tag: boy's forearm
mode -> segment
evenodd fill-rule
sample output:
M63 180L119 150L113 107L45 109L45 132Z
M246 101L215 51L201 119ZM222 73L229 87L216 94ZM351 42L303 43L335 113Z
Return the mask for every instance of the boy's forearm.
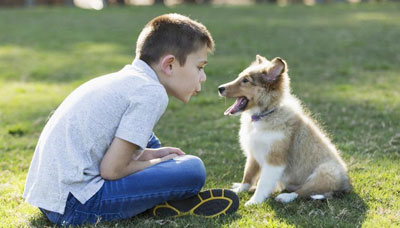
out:
M160 162L165 161L177 156L179 151L175 153L169 154L171 151L175 151L177 149L167 149L165 155L158 158L152 159L153 156L150 156L146 159L135 160L134 154L138 153L139 148L138 146L116 137L106 152L100 164L100 174L103 179L112 180L116 180L124 177L154 165Z
M111 172L107 172L107 175L102 175L103 179L110 180L116 180L132 174L145 169L163 161L165 159L159 158L155 159L149 160L146 161L136 160L130 160L125 166L121 165L116 169L115 169Z
M124 140L120 139L116 137L113 141L108 149L105 154L100 164L100 174L104 179L111 180L116 180L131 174L145 168L148 165L141 163L134 163L132 157L139 151L139 147L135 145Z
M127 167L125 168L125 172L122 172L121 174L122 176L116 179L118 179L124 177L137 172L145 169L152 166L157 163L159 163L152 160L145 161L135 160L131 160Z
M153 165L150 161L146 161L130 160L128 163L124 164L119 164L117 169L116 167L112 169L107 170L107 172L102 172L101 175L103 179L110 180L116 180L140 171Z

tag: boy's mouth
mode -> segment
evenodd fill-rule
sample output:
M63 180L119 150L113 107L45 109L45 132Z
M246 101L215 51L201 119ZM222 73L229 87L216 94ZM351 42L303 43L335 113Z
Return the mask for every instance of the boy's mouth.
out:
M246 97L238 97L233 105L228 108L224 113L224 115L232 115L245 110L246 107L249 101Z

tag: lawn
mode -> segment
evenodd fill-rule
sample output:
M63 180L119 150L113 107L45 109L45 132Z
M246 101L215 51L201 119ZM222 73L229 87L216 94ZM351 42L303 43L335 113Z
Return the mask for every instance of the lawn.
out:
M110 8L100 11L87 11L75 8L0 9L0 227L42 227L51 225L37 209L25 203L21 197L26 176L38 137L49 115L74 88L93 77L119 70L133 59L136 38L146 22L157 15L170 12L177 12L196 18L208 27L216 42L216 52L210 57L206 70L208 77L202 93L187 104L183 104L171 97L168 109L154 130L165 145L180 147L187 153L196 155L202 158L207 169L206 188L222 187L229 188L232 182L239 182L242 176L245 159L239 147L237 134L239 127L238 117L225 117L222 112L234 101L217 97L217 86L232 79L260 54L270 59L278 55L286 60L289 66L293 93L297 95L329 134L347 163L354 190L345 196L324 201L297 200L292 203L285 205L269 199L261 205L245 208L244 204L252 194L240 193L240 207L236 215L213 219L194 217L164 219L139 216L129 220L112 223L97 224L97 227L323 227L400 227L400 4L384 3L380 4L332 4L309 7L299 5L284 7L270 5L252 6L180 6L171 8L155 7L142 7Z

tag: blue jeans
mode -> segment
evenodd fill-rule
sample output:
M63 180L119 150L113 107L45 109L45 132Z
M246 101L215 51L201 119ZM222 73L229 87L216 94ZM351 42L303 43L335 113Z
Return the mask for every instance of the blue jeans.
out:
M163 162L118 180L111 181L105 180L104 184L100 190L83 205L71 194L69 194L66 205L64 214L49 211L40 209L52 223L59 225L77 225L85 223L95 223L99 221L110 221L130 218L153 207L158 204L171 200L183 199L197 194L205 183L205 168L203 162L197 157L189 155L184 155L168 161ZM154 134L150 138L147 148L157 148L162 146Z

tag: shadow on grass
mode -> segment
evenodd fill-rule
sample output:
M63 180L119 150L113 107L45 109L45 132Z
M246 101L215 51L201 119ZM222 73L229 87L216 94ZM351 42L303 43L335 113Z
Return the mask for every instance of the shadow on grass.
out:
M111 222L104 222L93 224L95 225L86 224L79 226L71 226L74 227L135 227L147 228L148 227L160 227L158 226L167 227L198 227L200 223L202 227L221 227L227 224L230 224L234 221L242 217L237 213L229 216L223 216L216 218L206 218L198 216L188 216L176 218L169 218L157 217L151 216L147 211L129 219ZM29 221L29 227L57 227L49 221L41 212L39 215L32 217Z
M277 218L295 226L296 227L350 227L348 226L357 227L361 227L366 217L366 213L368 209L367 205L360 196L353 192L352 192L339 198L338 197L321 201L317 200L302 200L300 199L293 203L283 204L271 199L271 207L275 212Z
M136 225L139 227L153 227L157 226L168 227L222 227L234 223L234 221L242 218L241 215L236 212L235 214L231 215L223 216L215 218L207 218L199 216L187 216L175 218L169 218L155 217L145 214L139 215L135 217L130 220L126 220L123 224L118 224L127 227L132 227L132 225Z
M50 222L45 215L40 212L35 216L30 218L28 225L30 227L55 227L55 225Z

